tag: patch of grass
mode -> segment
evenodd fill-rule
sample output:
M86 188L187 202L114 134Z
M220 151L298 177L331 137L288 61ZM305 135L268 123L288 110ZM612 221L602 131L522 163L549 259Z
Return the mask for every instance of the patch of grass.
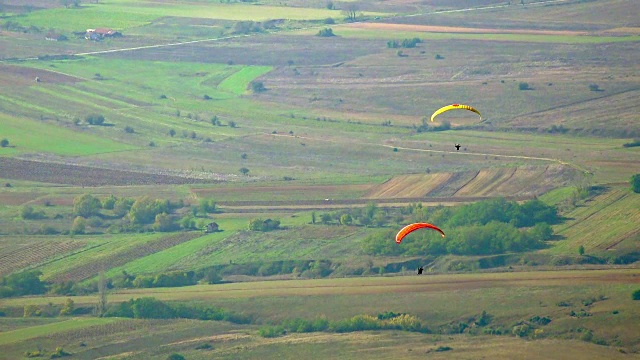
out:
M30 152L39 152L70 156L87 155L111 152L132 150L136 147L106 139L70 130L65 128L42 122L0 114L0 134L10 140L10 145L15 147L0 148L0 154L14 154Z
M235 73L223 80L217 87L220 90L227 91L237 95L243 95L247 90L249 85L254 79L267 73L273 69L271 66L253 66L251 67L244 67Z
M42 336L52 335L68 331L86 328L93 326L107 324L115 322L120 320L113 318L73 318L68 320L44 325L39 325L0 333L0 345L5 345L28 340Z

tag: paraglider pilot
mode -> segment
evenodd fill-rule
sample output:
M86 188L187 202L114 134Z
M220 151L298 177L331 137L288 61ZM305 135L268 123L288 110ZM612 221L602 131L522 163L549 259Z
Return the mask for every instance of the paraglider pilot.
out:
M421 265L417 270L417 274L420 275L422 274L424 269L423 268Z
M455 144L456 149L458 152L461 146L460 144Z

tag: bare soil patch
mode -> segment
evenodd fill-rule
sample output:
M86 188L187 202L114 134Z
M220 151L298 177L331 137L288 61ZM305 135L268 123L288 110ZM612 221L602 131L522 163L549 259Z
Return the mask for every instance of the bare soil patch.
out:
M347 25L348 27L366 29L397 31L433 32L440 33L463 33L486 34L517 34L540 35L567 35L572 36L583 35L587 35L587 32L580 31L558 30L545 30L523 29L508 29L486 28L455 27L449 26L416 25L412 24L381 23L358 23Z
M28 160L0 157L0 168L2 172L2 177L6 179L26 180L39 182L83 186L130 185L188 184L201 183L210 183L215 181L186 177L138 172L127 170L119 170L58 163L50 163Z

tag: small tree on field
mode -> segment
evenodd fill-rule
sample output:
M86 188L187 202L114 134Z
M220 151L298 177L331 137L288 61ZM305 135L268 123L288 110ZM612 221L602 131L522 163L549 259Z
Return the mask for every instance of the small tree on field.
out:
M589 85L589 87L590 91L595 91L593 92L601 91L601 89L600 89L598 84L593 83Z
M530 90L532 89L528 83L526 82L520 82L518 86L519 90Z
M239 172L244 175L247 175L248 174L250 170L248 169L249 168L243 167L239 169Z
M83 234L85 233L86 225L86 219L80 216L77 216L74 220L72 224L71 231L70 229L71 234Z
M9 146L9 140L5 138L1 140L0 141L0 147L3 147L4 148Z
M85 120L88 124L93 125L103 125L105 121L105 119L103 115L97 114L93 114L86 116Z
M258 93L263 92L267 90L262 81L255 81L251 82L251 91L254 93Z
M346 18L347 21L352 21L350 22L356 21L357 18L359 14L359 8L357 4L353 3L348 3L345 8L342 12Z
M324 37L331 37L335 36L331 28L325 28L318 31L317 36Z
M168 133L171 137L174 137L176 133L176 131L174 129L170 129Z
M60 315L63 316L72 315L74 310L74 302L72 299L68 298L65 301L63 308L60 311Z
M583 245L581 245L578 250L580 256L583 256L585 253L585 249Z
M632 190L636 193L640 193L640 174L636 174L631 177L631 186Z
M632 299L635 300L640 300L640 289L636 290L632 293Z

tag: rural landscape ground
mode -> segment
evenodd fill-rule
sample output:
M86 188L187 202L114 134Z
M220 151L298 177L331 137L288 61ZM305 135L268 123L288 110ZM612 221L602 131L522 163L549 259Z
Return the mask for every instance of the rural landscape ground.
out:
M640 53L640 3L633 0L430 0L346 1L0 0L0 359L44 358L97 359L363 359L412 358L499 359L623 359L640 358L640 174ZM393 236L402 226L415 221L434 222L448 235L444 238L420 230L398 245ZM473 105L483 116L455 109L428 121L435 109L454 103Z

